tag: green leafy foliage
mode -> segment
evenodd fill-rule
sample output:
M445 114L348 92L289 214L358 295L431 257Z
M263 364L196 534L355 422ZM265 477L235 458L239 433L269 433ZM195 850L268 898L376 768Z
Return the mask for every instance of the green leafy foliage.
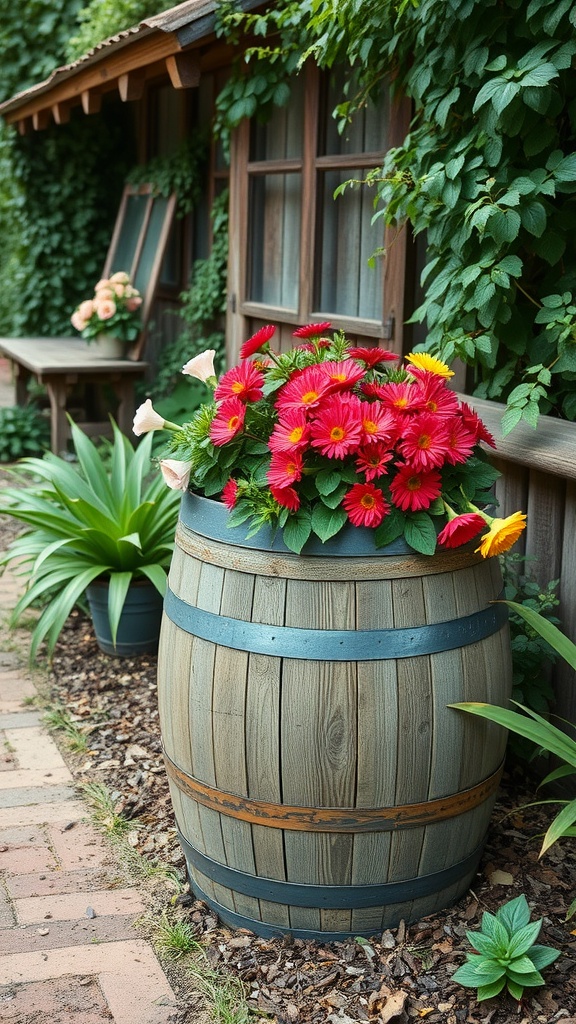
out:
M179 494L166 488L160 476L151 475L151 434L135 450L114 424L114 443L102 451L73 423L72 432L78 467L49 452L43 459L26 458L16 472L22 486L3 490L1 512L26 524L27 529L11 543L0 559L0 565L17 560L19 573L28 578L26 591L15 607L12 621L16 622L33 603L48 601L34 628L30 653L31 660L35 657L39 644L45 639L51 652L70 612L91 582L102 577L109 580L109 617L114 642L127 590L132 580L148 578L162 594L166 585L166 570L170 562L179 501Z
M66 51L68 61L73 61L86 53L102 41L125 29L136 25L145 18L160 13L166 9L164 4L155 0L92 0L78 11L77 22L80 26L79 31L69 39Z
M208 150L208 139L205 132L192 130L187 137L174 152L166 156L157 157L132 169L127 178L130 183L135 184L151 183L162 196L167 197L173 193L177 195L177 215L182 217L191 211L201 198Z
M0 265L0 328L10 337L70 335L70 313L92 288L101 275L131 153L130 144L132 133L126 110L106 107L94 119L72 118L70 124L46 129L41 135L19 137L10 132L10 142L5 144L3 165L11 180L10 195L0 192L0 229L5 226L10 249L4 252Z
M541 784L542 785L576 774L576 727L570 723L565 723L569 732L562 731L533 710L520 704L517 705L524 714L482 703L466 702L450 706L492 721L529 740L543 751L560 759L564 764L548 774ZM576 671L576 645L542 614L526 606L512 602L506 602L512 611L523 618L530 627L540 634L543 639ZM561 805L561 809L553 820L544 837L540 856L561 837L576 837L576 799L567 800L555 799L546 802Z
M426 240L425 266L421 278L423 300L411 319L427 323L426 348L449 362L457 356L470 366L477 395L507 402L504 434L522 419L534 427L541 411L576 419L576 121L576 82L571 68L576 49L572 3L483 0L425 0L415 3L374 0L303 0L282 0L269 12L242 15L233 3L222 5L222 31L238 42L242 32L253 42L218 101L221 125L230 127L246 116L267 116L274 103L285 102L284 93L274 94L310 56L324 69L340 63L353 69L334 114L342 128L391 75L394 89L413 99L415 115L405 141L390 150L381 170L370 175L365 186L375 191L376 218L397 227L409 222Z
M49 448L50 434L49 422L33 402L25 406L4 407L0 409L0 463L10 463L26 456L40 456Z
M534 943L541 929L542 920L530 922L530 911L525 896L521 895L502 906L494 915L487 912L483 913L481 931L466 933L469 942L478 953L466 953L466 962L452 975L452 979L464 986L478 989L478 1001L483 1001L499 994L506 987L511 996L519 1002L526 987L537 987L546 983L540 972L560 955L560 950Z

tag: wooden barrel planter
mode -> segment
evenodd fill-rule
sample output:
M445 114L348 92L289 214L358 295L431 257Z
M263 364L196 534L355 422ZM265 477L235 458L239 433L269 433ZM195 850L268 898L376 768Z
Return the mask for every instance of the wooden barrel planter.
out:
M506 606L488 603L501 596L502 582L497 558L483 560L468 550L447 551L431 557L418 556L400 541L375 554L372 532L354 527L298 556L286 550L280 538L259 534L247 541L241 529L227 529L225 507L216 502L188 494L184 495L162 626L159 656L159 703L165 758L177 824L193 891L213 908L225 923L266 936L281 933L325 939L374 934L403 920L410 922L449 906L467 890L477 870L501 771L506 739L499 727L445 707L454 701L475 700L506 704L511 690L511 666Z

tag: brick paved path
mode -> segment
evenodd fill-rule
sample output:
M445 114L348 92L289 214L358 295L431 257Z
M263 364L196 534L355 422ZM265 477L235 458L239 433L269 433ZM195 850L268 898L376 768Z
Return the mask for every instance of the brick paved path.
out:
M175 997L150 944L139 937L133 923L145 908L136 889L116 887L107 848L88 820L88 811L74 789L72 776L52 739L41 725L39 713L24 702L36 690L7 644L1 642L7 631L1 627L19 592L21 582L6 572L0 579L0 1019L11 1024L162 1024L175 1020Z

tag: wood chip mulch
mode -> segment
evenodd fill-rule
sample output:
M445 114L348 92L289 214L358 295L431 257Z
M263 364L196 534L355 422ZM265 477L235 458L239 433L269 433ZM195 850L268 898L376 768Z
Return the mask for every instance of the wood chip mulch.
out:
M290 938L266 939L222 926L208 907L186 892L178 899L183 916L192 923L213 967L234 973L243 982L254 1020L269 1020L278 1024L329 1022L335 1024L402 1022L424 1020L431 1024L505 1024L509 1021L576 1024L576 917L566 922L567 909L576 895L576 848L573 840L560 840L541 861L537 858L542 834L551 820L552 808L520 808L538 797L527 781L527 769L512 766L504 777L476 884L459 903L442 914L377 935L373 940L325 943ZM184 862L177 840L162 760L156 700L156 658L149 656L121 660L99 653L89 621L80 613L73 614L57 646L49 680L52 702L65 707L78 726L88 731L89 751L69 758L77 781L101 781L114 794L115 808L136 823L129 840L144 855L183 870ZM451 976L470 950L465 931L479 929L483 910L493 911L522 892L526 895L534 918L544 918L539 941L562 950L562 956L544 971L546 986L527 991L520 1005L506 995L478 1004L474 992L451 981ZM179 1022L193 1022L195 1013L187 1014L185 993Z

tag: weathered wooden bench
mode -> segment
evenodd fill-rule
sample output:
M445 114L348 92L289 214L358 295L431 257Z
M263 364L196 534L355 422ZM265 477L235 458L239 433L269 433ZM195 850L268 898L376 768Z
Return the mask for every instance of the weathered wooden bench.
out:
M141 308L141 331L127 359L105 359L98 356L95 347L79 337L0 338L0 351L14 366L16 403L24 406L29 400L29 384L32 379L45 387L50 406L51 450L58 454L65 449L70 433L67 413L77 385L84 385L100 394L96 407L102 408L106 388L111 389L118 403L115 418L121 430L130 435L135 405L134 390L136 382L145 375L148 365L142 358L149 315L156 290L176 203L176 196L163 197L155 193L153 186L148 184L137 186L126 185L102 275L106 277L118 270L126 271L144 299ZM81 420L78 425L87 433L93 435L110 433L110 424L100 418Z

